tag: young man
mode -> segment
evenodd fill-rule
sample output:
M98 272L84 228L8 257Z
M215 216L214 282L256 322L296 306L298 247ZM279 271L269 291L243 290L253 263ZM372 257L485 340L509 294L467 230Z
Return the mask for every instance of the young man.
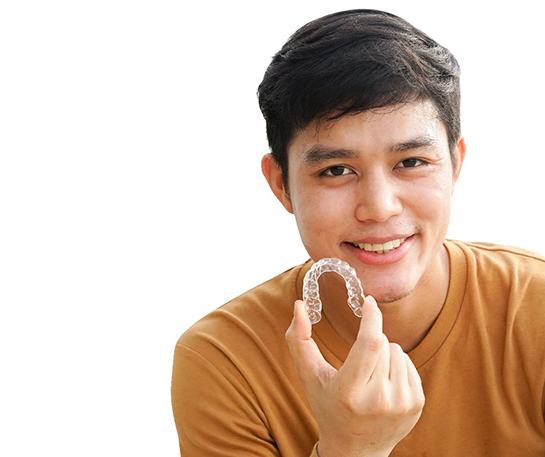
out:
M172 386L174 412L183 456L323 457L408 456L545 456L544 388L545 384L545 260L525 251L488 244L445 241L450 211L450 199L466 153L459 122L459 67L450 52L397 16L373 10L353 10L322 17L300 28L274 57L259 88L259 102L266 121L271 152L262 159L262 171L277 199L295 216L302 240L312 259L248 291L202 319L182 336L176 348ZM325 257L338 257L353 266L362 282L366 297L359 320L347 306L344 280L332 272L320 278L320 290L323 307L322 320L312 327L301 299L303 277L315 261Z

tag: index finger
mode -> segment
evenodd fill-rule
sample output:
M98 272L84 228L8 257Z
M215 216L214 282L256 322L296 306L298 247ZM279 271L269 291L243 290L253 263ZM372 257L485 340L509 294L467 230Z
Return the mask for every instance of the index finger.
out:
M371 296L366 296L362 308L362 315L359 329L357 337L342 367L339 371L341 373L353 382L353 380L364 383L368 382L380 357L382 346L389 343L383 332L382 321L382 314L375 299Z

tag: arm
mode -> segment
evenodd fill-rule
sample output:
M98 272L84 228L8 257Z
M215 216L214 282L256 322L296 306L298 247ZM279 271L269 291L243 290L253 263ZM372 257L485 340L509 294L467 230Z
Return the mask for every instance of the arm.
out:
M223 370L206 360L202 355L185 345L178 344L175 351L172 384L172 401L174 416L178 433L181 455L191 457L278 457L279 454L266 426L266 419L262 414L250 388L242 377L237 375L236 370Z

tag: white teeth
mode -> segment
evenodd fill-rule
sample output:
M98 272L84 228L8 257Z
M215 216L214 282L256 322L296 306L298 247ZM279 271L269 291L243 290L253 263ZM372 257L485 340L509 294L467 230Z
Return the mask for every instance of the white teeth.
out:
M384 250L389 250L393 249L394 245L392 241L390 241L384 244Z
M363 250L376 253L381 254L385 253L397 248L404 242L406 238L391 240L383 244L379 244L375 243L372 244L368 243L352 243L356 246Z

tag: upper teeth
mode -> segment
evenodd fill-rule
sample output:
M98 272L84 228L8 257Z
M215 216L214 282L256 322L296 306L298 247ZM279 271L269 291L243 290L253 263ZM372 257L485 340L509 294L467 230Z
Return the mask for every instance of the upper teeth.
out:
M373 243L374 244L366 243L352 243L361 249L368 251L375 252L383 252L391 250L396 248L400 246L404 242L406 238L400 238L402 239L397 239L389 241L383 244Z

